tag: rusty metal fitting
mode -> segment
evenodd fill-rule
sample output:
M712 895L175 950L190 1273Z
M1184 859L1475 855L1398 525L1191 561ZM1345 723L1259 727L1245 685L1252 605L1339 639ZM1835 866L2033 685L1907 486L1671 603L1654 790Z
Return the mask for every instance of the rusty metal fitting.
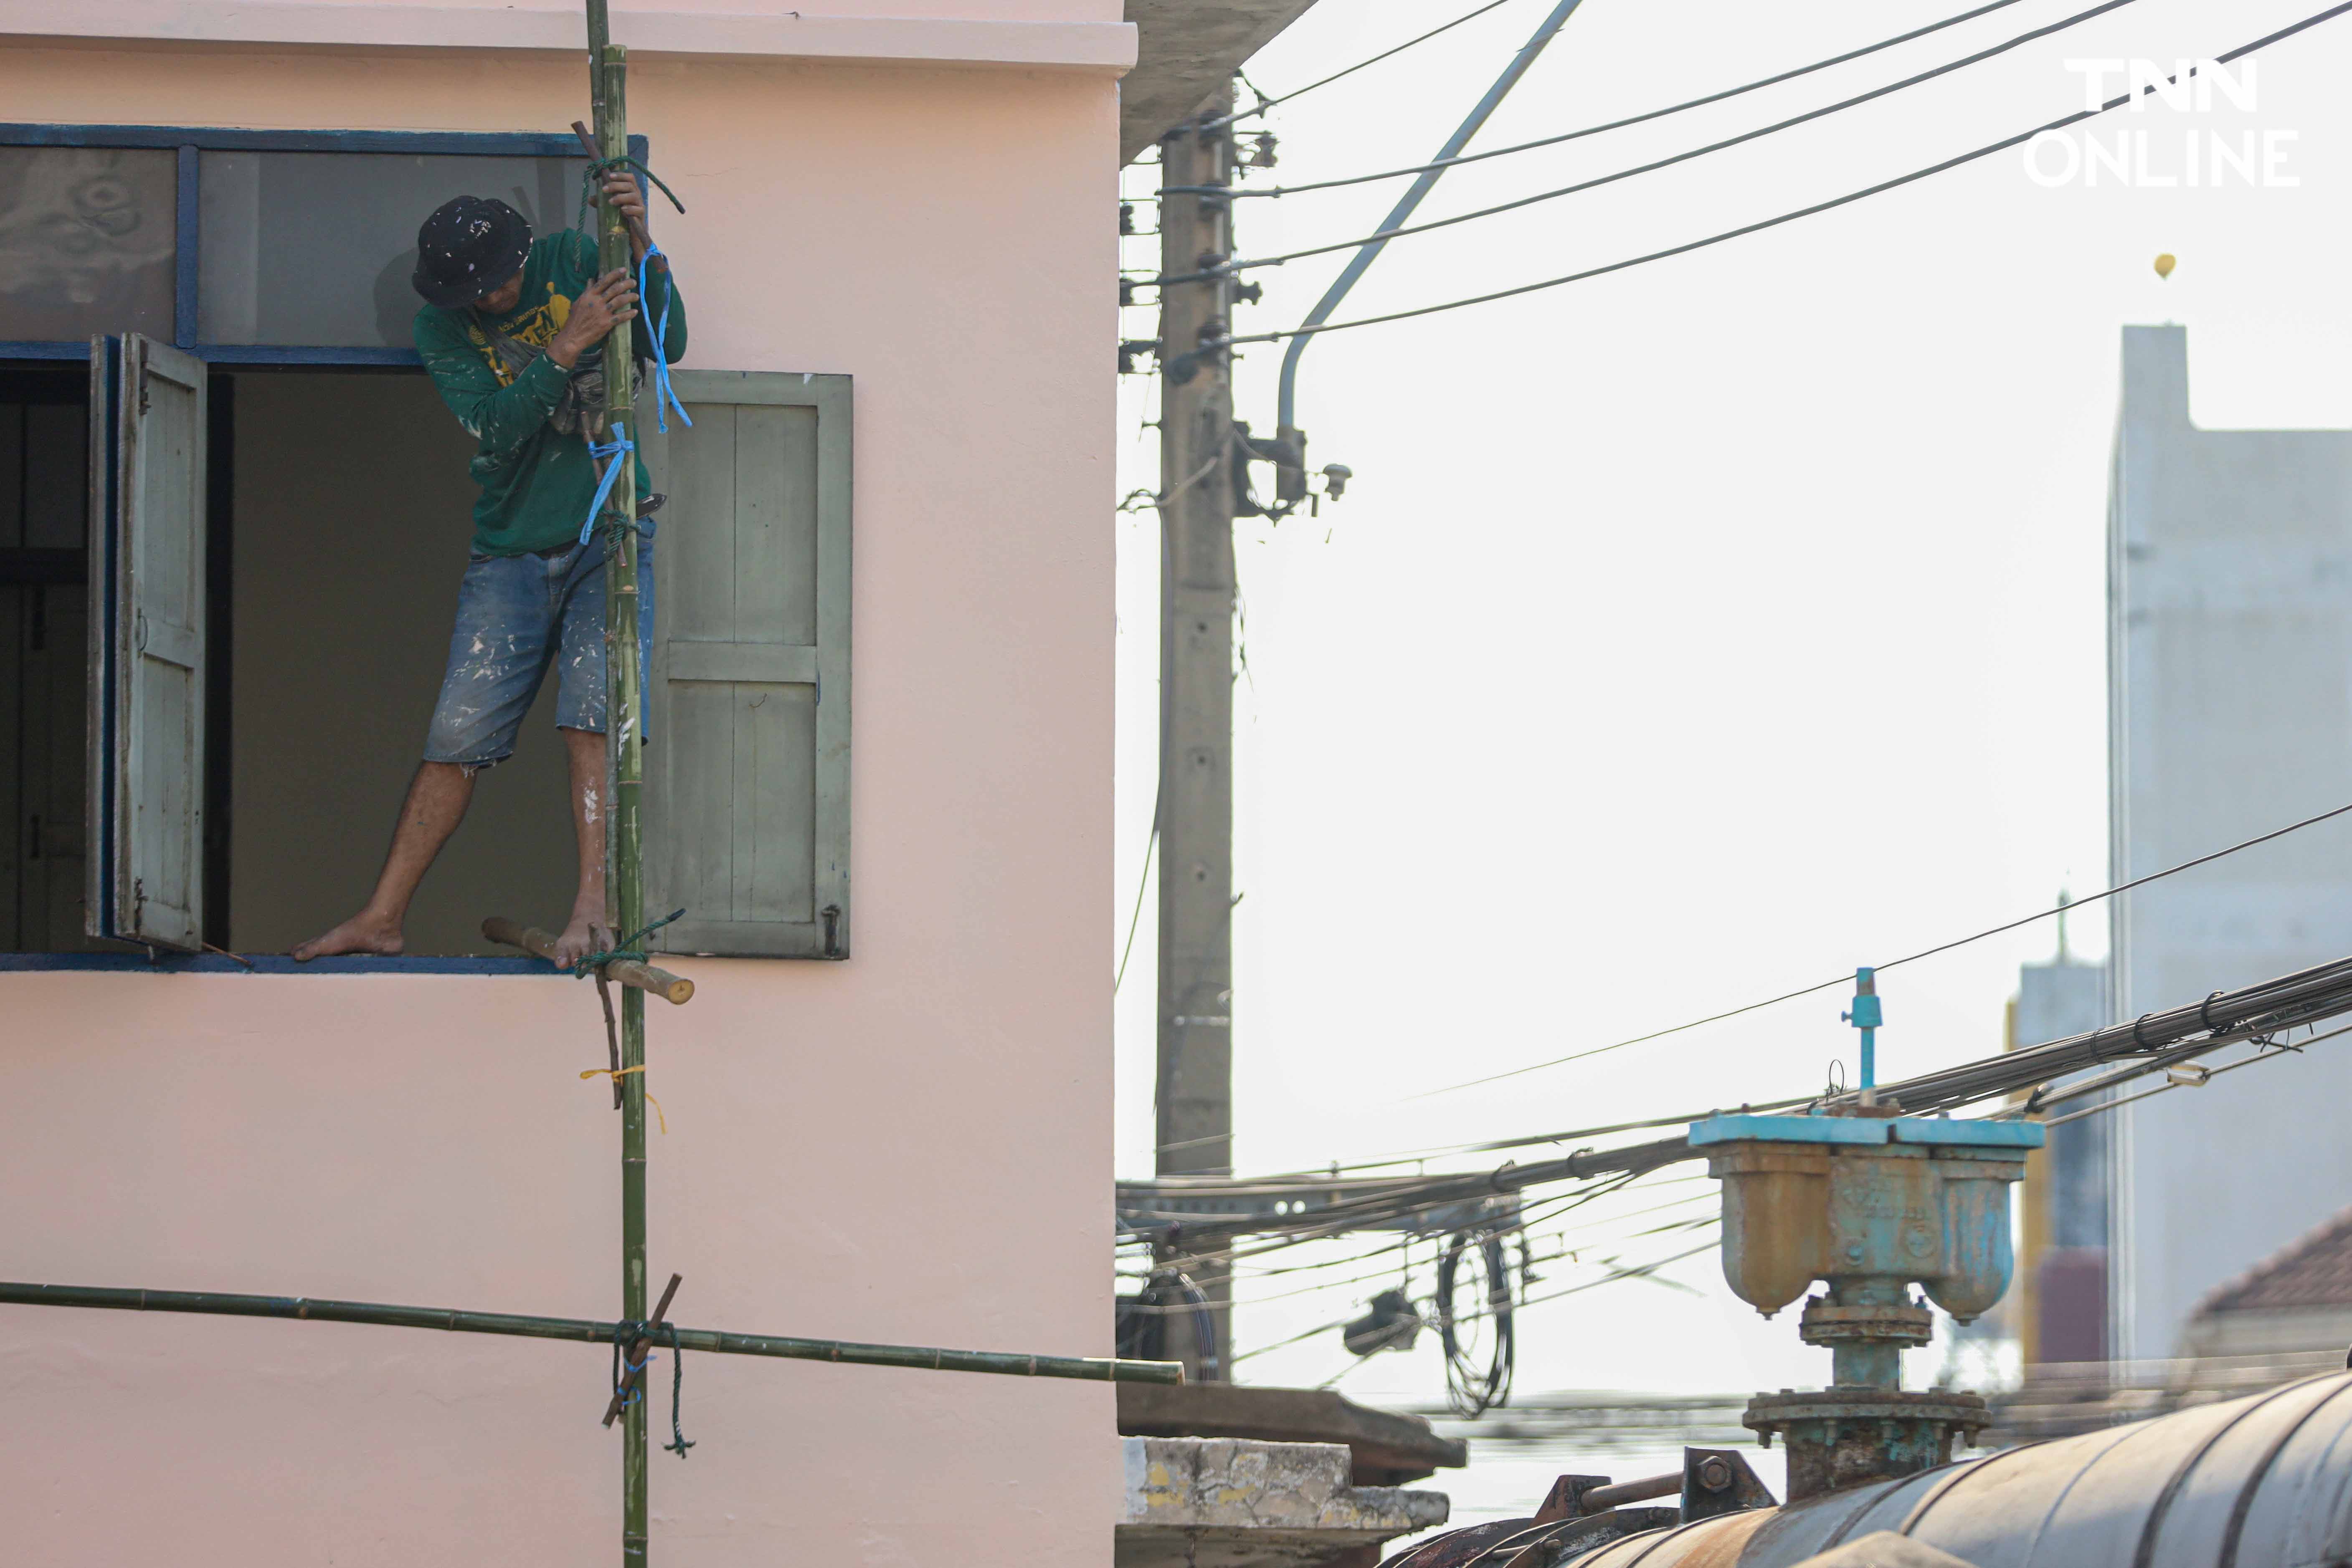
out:
M1895 1343L1913 1348L1929 1344L1933 1335L1933 1314L1925 1306L1887 1304L1834 1305L1819 1296L1809 1300L1800 1320L1801 1337L1806 1343L1820 1346L1863 1342Z
M1794 1502L1828 1491L1916 1473L1949 1463L1956 1441L1968 1440L1990 1423L1990 1411L1982 1396L1958 1391L1906 1392L1880 1388L1841 1387L1757 1396L1748 1405L1742 1421L1769 1443L1776 1435L1785 1442L1788 1464L1788 1501Z

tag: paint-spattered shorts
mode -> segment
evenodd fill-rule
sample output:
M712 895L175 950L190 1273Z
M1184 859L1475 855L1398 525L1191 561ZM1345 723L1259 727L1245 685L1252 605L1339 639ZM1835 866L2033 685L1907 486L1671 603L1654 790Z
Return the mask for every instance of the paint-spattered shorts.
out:
M425 761L484 768L511 756L518 733L551 665L557 675L556 725L601 734L606 723L606 671L604 639L606 597L603 541L514 557L473 555L463 578L446 671L424 752ZM654 624L655 598L651 542L640 539L638 548L640 650L649 650ZM648 672L641 656L641 682Z

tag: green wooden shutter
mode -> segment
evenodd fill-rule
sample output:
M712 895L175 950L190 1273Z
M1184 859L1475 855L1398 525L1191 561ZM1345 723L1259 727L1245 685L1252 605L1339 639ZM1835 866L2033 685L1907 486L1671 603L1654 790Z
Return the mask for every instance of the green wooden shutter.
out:
M656 488L670 498L656 518L656 634L652 660L646 809L648 912L688 911L653 940L661 952L722 955L845 958L849 952L851 383L846 375L691 371L673 374L694 425L642 434Z
M206 376L204 363L179 350L132 334L92 344L93 719L90 770L96 851L89 859L89 932L192 952L203 948L203 789L205 752Z

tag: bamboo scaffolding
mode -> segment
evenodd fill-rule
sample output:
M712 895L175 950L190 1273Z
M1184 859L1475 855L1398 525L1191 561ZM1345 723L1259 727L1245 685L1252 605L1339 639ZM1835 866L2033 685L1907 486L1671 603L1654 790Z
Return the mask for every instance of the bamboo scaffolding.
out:
M606 976L614 983L661 996L673 1005L682 1005L693 997L695 986L691 980L642 962L627 959L614 959L603 965ZM483 921L481 931L486 939L553 961L556 937L541 928L526 926L513 920L493 916Z
M606 918L615 932L636 932L644 924L641 799L645 730L640 689L635 456L625 449L610 458L621 469L610 491L613 520L598 519L605 541L608 808L606 818ZM614 1080L622 1086L622 1318L635 1323L646 1319L646 1242L645 992L625 986L620 996L620 1066ZM626 48L611 44L606 0L585 0L594 140L608 168L627 158ZM630 1403L624 1415L623 1568L645 1568L648 1561L647 1412L642 1400ZM614 324L603 349L606 408L599 434L603 444L639 438L633 409L634 334L629 321ZM625 222L614 206L600 201L599 272L632 267L631 246Z
M598 1321L306 1298L0 1281L0 1304L282 1319L401 1327L610 1345L622 1324ZM676 1335L681 1350L921 1370L1112 1382L1179 1384L1183 1377L1177 1363L982 1352L749 1334L680 1327ZM657 1344L669 1342L667 1329ZM642 1413L644 1401L630 1406Z

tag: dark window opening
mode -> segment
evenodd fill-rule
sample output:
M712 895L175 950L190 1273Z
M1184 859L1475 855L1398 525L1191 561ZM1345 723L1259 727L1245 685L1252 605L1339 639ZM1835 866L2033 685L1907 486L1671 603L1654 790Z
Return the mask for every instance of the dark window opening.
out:
M472 445L420 373L290 370L215 371L209 377L205 941L235 952L280 952L355 911L371 889L439 689L470 531ZM86 936L89 638L88 372L22 363L0 366L0 952L130 952L128 944ZM478 777L472 809L411 907L406 952L420 957L503 952L479 936L481 919L494 912L559 929L577 876L562 752L554 731L551 681L509 761Z
M88 373L80 367L0 366L0 951L72 952L111 948L84 936L89 658L87 517Z

